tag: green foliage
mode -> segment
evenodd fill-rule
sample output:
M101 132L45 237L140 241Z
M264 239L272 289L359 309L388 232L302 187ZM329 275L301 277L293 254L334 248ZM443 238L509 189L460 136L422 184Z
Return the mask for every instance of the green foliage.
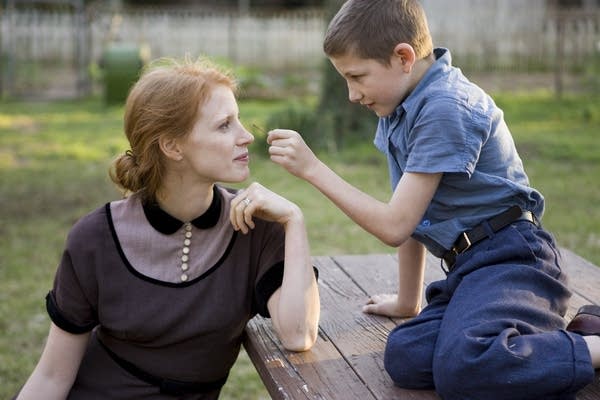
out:
M327 59L322 66L322 79L319 105L315 111L318 115L320 135L328 145L329 149L341 149L373 136L377 118L372 112L361 106L351 103L348 98L347 85L345 81ZM327 11L327 21L331 20L344 1L338 0L327 0L325 4Z
M591 95L600 93L600 48L593 56L588 58L584 68L583 74L583 80L584 88L588 93L593 94Z
M321 133L321 127L314 111L314 106L305 103L295 102L290 102L286 107L275 113L271 114L267 120L266 126L270 129L280 128L291 129L299 132L307 144L314 150L330 149L332 144L327 142L327 137ZM259 149L263 149L262 153L265 154L268 147L266 143L266 139L263 135L258 141Z
M334 145L337 150L342 148L364 140L373 136L377 121L377 117L372 112L361 106L350 102L348 98L347 85L345 81L333 67L328 60L323 67L323 79L319 104L315 113L319 113L319 126L325 141Z
M260 69L255 67L239 66L234 67L234 73L237 78L239 87L240 97L245 98L251 98L253 93L259 93L265 90L268 86L268 82Z

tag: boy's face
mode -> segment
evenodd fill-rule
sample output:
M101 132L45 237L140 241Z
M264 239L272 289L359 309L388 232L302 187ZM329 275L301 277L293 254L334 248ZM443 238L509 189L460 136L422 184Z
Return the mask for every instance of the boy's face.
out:
M351 54L341 56L330 57L330 61L347 83L350 101L365 106L371 110L379 117L385 117L392 113L396 108L409 93L411 89L410 73L407 73L400 57L395 55L391 57L389 67L373 59L364 59Z

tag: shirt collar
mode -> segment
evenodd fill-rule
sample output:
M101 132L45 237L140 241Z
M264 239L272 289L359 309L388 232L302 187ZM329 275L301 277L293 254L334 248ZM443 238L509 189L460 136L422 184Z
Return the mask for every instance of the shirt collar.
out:
M180 229L184 222L172 216L165 211L161 209L157 203L143 204L144 214L153 228L162 233L170 235L174 233ZM221 212L221 196L215 184L213 187L213 199L211 204L207 210L201 215L190 222L198 229L208 229L214 227L218 222Z
M400 118L404 113L409 110L414 102L418 100L425 89L429 86L431 82L437 79L447 68L451 67L451 55L449 50L445 48L435 48L433 51L435 61L427 71L413 90L405 100L397 106L394 112L390 116L390 121Z

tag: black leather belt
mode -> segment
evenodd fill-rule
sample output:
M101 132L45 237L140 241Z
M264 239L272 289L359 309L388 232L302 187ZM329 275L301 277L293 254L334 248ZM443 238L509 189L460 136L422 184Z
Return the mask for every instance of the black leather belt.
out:
M187 394L203 393L219 389L224 385L227 379L227 375L219 380L208 382L188 382L168 379L155 376L141 369L132 363L120 357L110 349L96 336L97 340L101 346L114 361L124 369L139 379L160 388L160 393L179 396Z
M512 206L511 208L481 223L470 230L461 233L451 249L446 252L442 257L448 269L448 272L452 271L456 260L456 256L468 250L470 247L488 237L488 228L485 226L486 222L493 233L497 232L516 221L525 220L538 225L535 215L529 211L522 211L520 207L516 206Z

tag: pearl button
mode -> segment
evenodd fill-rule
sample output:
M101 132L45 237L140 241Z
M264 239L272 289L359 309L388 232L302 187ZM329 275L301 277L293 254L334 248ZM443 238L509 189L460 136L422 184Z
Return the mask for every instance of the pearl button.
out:
M182 261L181 266L181 271L187 271L189 268L189 263L188 265L190 249L192 233L192 224L188 222L184 226L184 237L181 260ZM180 278L181 282L186 282L189 278L186 273L181 273Z

